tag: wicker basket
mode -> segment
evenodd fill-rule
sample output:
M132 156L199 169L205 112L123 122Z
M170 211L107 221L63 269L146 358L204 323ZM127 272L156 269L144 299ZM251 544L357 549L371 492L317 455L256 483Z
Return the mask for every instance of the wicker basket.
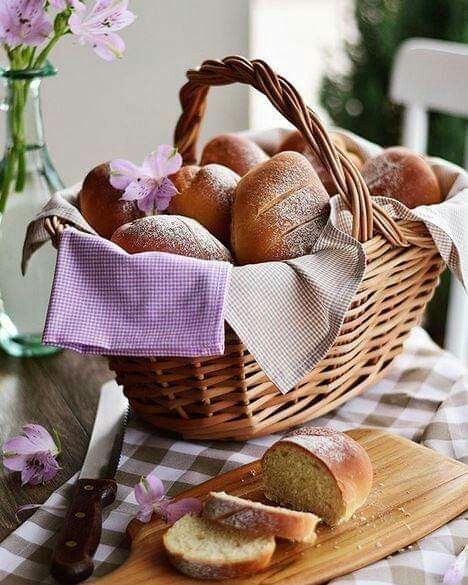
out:
M182 111L175 133L175 142L187 165L195 162L195 148L210 86L238 82L249 85L264 93L276 109L301 132L308 143L330 170L338 192L353 214L353 236L363 243L367 259L365 275L349 310L336 342L327 355L302 382L283 396L270 380L227 324L224 355L203 358L139 357L110 357L109 362L130 401L134 412L157 428L173 431L191 439L231 439L240 440L281 431L324 414L357 395L380 379L402 346L412 327L420 321L425 307L432 295L443 267L442 261L424 225L420 222L394 221L370 198L368 190L358 170L332 142L317 117L305 104L295 89L283 77L276 75L262 60L249 61L241 57L228 57L221 61L205 61L199 69L188 71L188 81L180 92ZM48 228L57 246L63 226L56 217L48 222Z

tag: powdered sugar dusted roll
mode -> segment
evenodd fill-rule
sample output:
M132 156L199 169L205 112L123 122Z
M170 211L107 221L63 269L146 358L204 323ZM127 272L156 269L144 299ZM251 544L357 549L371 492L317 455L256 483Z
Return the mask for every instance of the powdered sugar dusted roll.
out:
M204 147L201 158L201 165L207 165L211 163L215 163L226 166L241 176L245 175L248 171L256 165L268 159L268 155L254 142L242 136L234 134L222 134L209 141Z
M131 254L156 251L163 252L209 260L231 261L231 256L229 250L201 225L196 221L187 217L177 216L157 215L138 219L119 228L110 239Z
M217 164L209 164L203 167L191 166L183 167L171 178L179 192L171 199L168 210L172 214L186 216L196 220L205 227L217 238L225 244L229 244L230 237L231 207L236 187L240 178L236 173L224 166Z
M264 455L262 462L266 496L273 501L300 511L312 512L332 526L348 520L355 511L363 505L371 489L373 476L371 460L363 447L347 435L336 430L319 427L312 427L297 431L274 444Z
M325 217L329 197L311 164L303 155L295 152L283 152L256 166L241 179L236 189L232 209L231 248L238 263L245 264L292 259L309 253L318 237L323 226L319 218Z

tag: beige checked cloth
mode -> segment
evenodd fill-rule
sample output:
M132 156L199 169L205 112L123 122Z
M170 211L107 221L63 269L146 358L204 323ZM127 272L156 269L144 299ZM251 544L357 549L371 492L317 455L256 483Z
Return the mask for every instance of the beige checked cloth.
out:
M309 255L288 261L233 267L227 301L226 320L242 340L267 375L284 394L302 380L329 351L337 337L347 309L362 279L365 268L365 255L361 244L351 237L351 215L339 197L335 196L330 200L331 212L329 220L323 219L324 228ZM427 226L443 258L454 275L466 286L468 275L468 174L459 167L438 159L431 159L430 163L437 175L446 199L442 204L409 210L397 201L386 198L376 198L393 217L423 221ZM44 216L57 215L90 233L94 233L76 207L80 184L55 195L29 228L24 250L23 263L25 267L30 256L48 237L44 225ZM366 158L379 152L381 148L342 130L348 142ZM134 286L130 280L128 286Z
M421 443L443 454L468 463L468 377L465 370L456 359L436 346L422 329L416 328L386 377L362 395L346 403L333 413L314 421L314 425L330 426L342 430L358 427L382 428ZM118 496L111 510L105 512L101 543L96 552L96 577L109 573L125 560L128 552L123 543L125 527L137 509L132 491L141 475L155 474L163 480L171 495L260 457L265 449L280 436L269 436L244 443L228 442L189 442L151 433L136 421L127 429L120 466L117 474ZM333 585L440 585L444 573L468 541L468 516L458 518L406 549L359 571L332 581ZM0 582L9 585L26 585L32 583L53 583L48 574L48 564L63 512L40 509L0 544ZM48 506L65 506L73 478L48 499Z

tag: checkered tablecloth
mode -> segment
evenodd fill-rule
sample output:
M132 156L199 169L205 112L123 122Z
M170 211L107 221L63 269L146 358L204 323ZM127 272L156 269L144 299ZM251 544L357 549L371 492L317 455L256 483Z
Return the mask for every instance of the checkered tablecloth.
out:
M406 345L405 352L397 358L387 376L371 389L314 423L343 430L361 426L382 428L421 443L443 454L468 463L468 378L464 369L454 357L440 350L421 329L415 329ZM96 576L101 576L111 571L124 561L128 553L123 543L126 525L137 510L132 491L140 476L155 473L163 480L171 495L260 457L263 452L279 436L271 436L242 443L187 442L154 434L137 422L132 422L126 433L121 464L116 477L119 486L117 499L112 509L106 511L101 542L96 553ZM441 585L443 574L468 541L468 517L460 517L403 551L347 576L334 580L332 585ZM48 563L63 513L41 509L0 544L0 582L10 585L53 582L48 573ZM48 499L48 506L65 506L73 478Z

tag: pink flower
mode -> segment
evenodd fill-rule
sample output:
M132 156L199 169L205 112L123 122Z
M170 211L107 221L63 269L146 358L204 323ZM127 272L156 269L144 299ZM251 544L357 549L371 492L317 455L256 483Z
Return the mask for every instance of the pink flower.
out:
M0 43L6 43L10 48L14 48L22 44L33 46L40 45L49 35L53 29L53 25L48 19L44 8L44 4L43 0L0 0Z
M86 9L85 5L79 0L49 0L50 5L54 8L59 11L63 11L69 7L73 8L74 10L81 11Z
M69 25L72 33L76 35L81 44L90 44L97 54L102 58L109 61L121 56L125 49L125 43L116 32L124 28L132 23L136 17L132 12L127 9L129 0L96 0L95 5L84 10L76 11L69 17Z
M162 502L157 511L167 523L172 524L176 522L179 519L187 514L191 514L198 515L201 511L201 502L196 498L184 498L174 502Z
M20 471L23 485L29 483L33 485L46 482L53 478L60 468L56 460L60 452L60 441L57 433L54 431L55 440L43 426L35 424L27 424L22 429L23 435L12 437L5 442L2 449L3 463L6 468L12 471Z
M195 514L199 514L201 510L201 504L199 500L195 498L186 498L173 502L169 499L165 499L163 485L160 479L154 476L141 477L139 484L135 486L134 491L135 497L139 505L140 509L137 515L137 519L144 523L150 522L153 512L158 513L166 522L173 523L183 516L189 513Z
M164 496L164 488L160 479L154 476L150 476L146 477L142 477L134 489L135 498L140 507L137 519L146 524L151 518L154 508L154 504L158 503Z
M155 210L162 211L167 208L172 197L177 193L177 189L168 177L178 171L182 164L182 158L175 148L168 145L159 145L156 150L146 157L140 168L129 161L121 159L113 160L110 165L111 171L110 183L113 187L120 190L125 190L121 200L130 201L136 200L140 210L149 213Z

